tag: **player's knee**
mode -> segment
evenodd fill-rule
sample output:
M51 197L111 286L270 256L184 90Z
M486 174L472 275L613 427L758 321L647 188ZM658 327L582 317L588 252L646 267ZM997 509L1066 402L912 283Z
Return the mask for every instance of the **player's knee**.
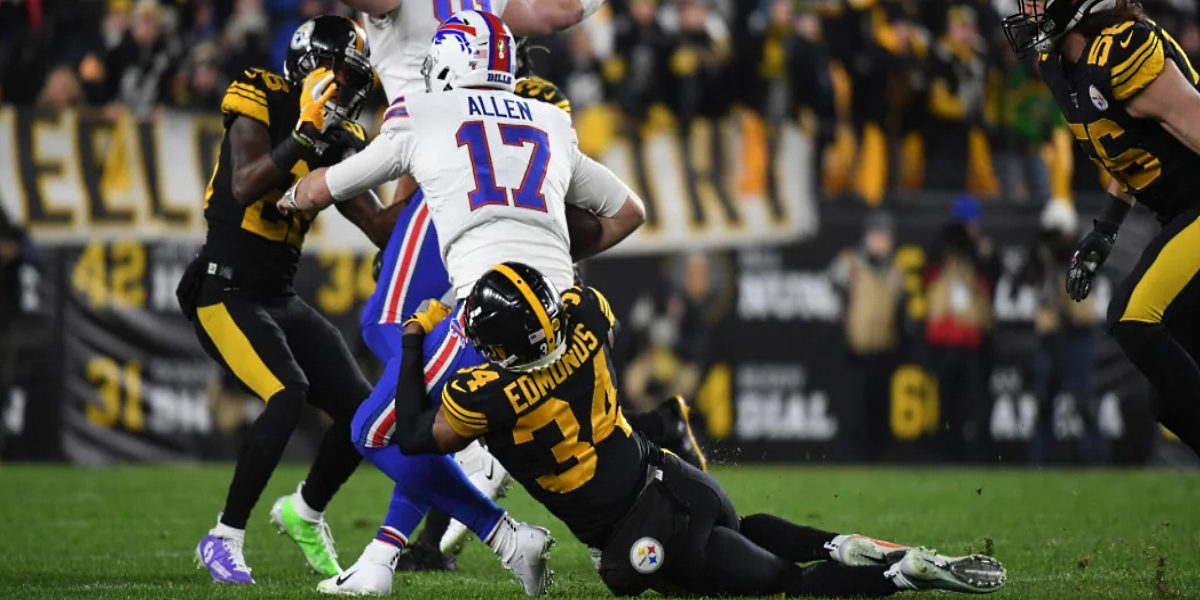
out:
M309 388L307 381L296 381L294 382L284 382L283 388L270 397L267 401L267 410L294 412L298 415L302 410L308 394Z
M1118 320L1110 326L1109 332L1127 354L1135 353L1149 344L1153 343L1159 337L1167 334L1166 330L1162 323L1154 323L1126 320Z

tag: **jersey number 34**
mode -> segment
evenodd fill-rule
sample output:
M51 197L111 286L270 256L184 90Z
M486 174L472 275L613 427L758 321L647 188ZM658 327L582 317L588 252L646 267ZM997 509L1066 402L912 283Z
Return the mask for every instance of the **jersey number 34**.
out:
M469 154L475 181L475 189L467 194L472 211L489 205L509 205L509 196L511 191L512 206L546 212L546 200L541 190L549 165L549 141L546 133L540 129L525 125L499 124L499 130L502 144L520 147L530 143L533 148L520 186L514 190L497 186L489 142L482 121L468 121L459 128L456 137L459 147L466 146Z

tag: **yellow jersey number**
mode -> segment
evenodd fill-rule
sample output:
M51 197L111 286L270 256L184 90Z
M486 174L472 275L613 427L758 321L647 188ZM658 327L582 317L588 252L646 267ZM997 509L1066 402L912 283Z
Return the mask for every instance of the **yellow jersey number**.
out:
M1141 191L1158 179L1162 171L1162 165L1157 157L1142 149L1134 147L1120 148L1120 139L1127 133L1120 125L1109 119L1100 119L1090 124L1069 123L1069 126L1077 140L1089 141L1095 150L1098 158L1097 163L1133 191Z
M622 430L626 436L631 435L631 429L620 410L609 372L605 355L601 351L595 358L595 381L591 407L592 437L591 441L578 439L581 427L568 402L554 397L547 398L533 410L520 416L513 430L514 443L519 445L533 441L536 432L553 424L557 426L564 438L550 449L558 463L566 463L573 457L578 462L561 473L542 475L535 480L545 490L556 493L568 493L581 487L594 477L596 469L595 444L601 443L616 429Z

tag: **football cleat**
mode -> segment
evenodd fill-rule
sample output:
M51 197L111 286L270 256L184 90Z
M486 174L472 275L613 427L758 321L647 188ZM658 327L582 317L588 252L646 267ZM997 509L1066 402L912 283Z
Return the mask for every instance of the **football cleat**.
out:
M528 596L535 597L545 593L550 584L552 573L548 565L548 556L551 547L555 542L546 528L520 523L516 525L515 535L516 547L509 557L502 560L503 566L515 576Z
M493 500L503 497L512 480L507 471L478 441L474 441L462 450L455 454L455 458L473 485L488 498ZM449 524L439 543L439 549L443 554L454 555L460 552L470 533L467 527L460 522L452 519Z
M320 582L317 587L317 591L324 594L348 596L391 596L393 575L400 550L394 546L376 540L368 544L360 558L352 565L340 573Z
M664 449L668 450L692 465L704 472L708 471L707 460L695 437L690 418L691 409L682 396L676 395L666 401L656 409L662 416L665 430Z
M399 556L396 566L396 571L457 571L457 559L455 555L444 554L430 545L422 544L418 542L407 547Z
M1006 572L1003 566L992 557L978 554L958 557L944 556L924 548L910 548L901 559L890 567L884 574L902 589L921 590L937 589L970 593L989 593L999 590L1006 582Z
M875 539L859 534L839 535L824 545L825 549L830 551L830 555L833 560L846 566L888 566L899 562L905 555L910 547L891 542Z
M298 514L294 508L292 494L278 498L270 512L270 522L276 526L281 534L287 534L299 547L311 569L319 575L330 577L343 572L340 567L332 536L326 521L322 518L315 522L309 521Z
M243 584L255 584L250 567L246 564L243 552L243 540L223 537L219 537L211 531L198 544L196 550L196 563L198 568L207 568L214 581L222 583Z

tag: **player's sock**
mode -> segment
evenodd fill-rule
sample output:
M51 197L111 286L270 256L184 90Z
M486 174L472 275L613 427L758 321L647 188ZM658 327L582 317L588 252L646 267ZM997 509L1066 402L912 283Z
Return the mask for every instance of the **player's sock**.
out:
M350 438L350 426L346 423L334 421L324 435L315 459L306 478L302 494L307 505L319 512L324 511L329 501L342 485L356 469L362 459L362 455L356 450Z
M1150 381L1159 398L1158 420L1179 437L1181 441L1200 455L1200 369L1193 358L1161 323L1147 323L1128 321L1121 321L1112 327L1111 332L1129 358Z
M894 579L889 579L885 574L889 567L885 566L847 566L831 562L819 562L801 569L801 578L795 582L796 587L786 590L787 595L802 595L836 597L878 597L890 595L901 589Z
M402 533L394 528L384 525L379 528L375 537L371 544L386 544L397 549L403 549L407 544L407 537Z
M480 538L491 548L494 553L502 559L508 559L516 550L516 532L518 523L506 514L504 514L489 534Z
M313 508L311 504L305 499L304 489L307 487L306 482L302 482L296 491L291 496L292 508L298 516L307 521L312 522L317 522L322 519L324 511Z
M232 527L220 521L217 524L209 533L216 537L244 542L245 534L245 528L240 528Z
M444 511L437 507L432 507L426 515L423 529L419 534L415 543L432 548L436 550L450 522L450 516Z
M289 438L299 420L306 393L304 387L292 386L277 393L268 401L263 412L251 427L242 445L227 496L225 507L220 522L236 529L245 529L252 508L257 502L281 456Z
M824 545L833 540L836 534L807 526L796 524L770 514L754 514L742 518L739 527L740 532L751 541L774 554L793 562L809 562L817 560L827 560L830 556Z

